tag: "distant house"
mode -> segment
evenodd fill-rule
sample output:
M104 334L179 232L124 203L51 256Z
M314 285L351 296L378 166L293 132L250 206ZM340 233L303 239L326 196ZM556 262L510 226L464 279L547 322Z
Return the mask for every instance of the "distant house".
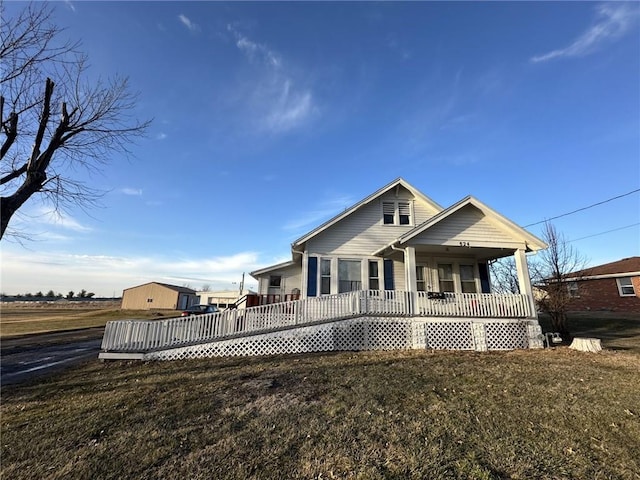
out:
M640 257L635 256L569 274L566 279L567 286L571 299L568 309L572 311L586 311L603 310L607 311L640 313Z
M241 293L237 290L209 291L200 291L196 292L196 302L200 304L213 305L217 306L220 310L227 308L231 305L234 305L238 300L247 295L251 295L257 293L251 290L244 289Z
M196 293L193 289L156 282L151 282L145 284L128 288L123 291L122 304L122 309L138 310L161 309L169 309L174 310L186 308L195 302L196 297Z

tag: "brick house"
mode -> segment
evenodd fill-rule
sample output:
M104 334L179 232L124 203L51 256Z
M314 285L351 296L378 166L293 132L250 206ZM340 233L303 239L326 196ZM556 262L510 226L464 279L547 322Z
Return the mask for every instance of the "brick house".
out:
M619 312L640 313L640 257L636 256L605 264L569 274L567 280L567 287L572 298L567 310L574 311L604 310Z

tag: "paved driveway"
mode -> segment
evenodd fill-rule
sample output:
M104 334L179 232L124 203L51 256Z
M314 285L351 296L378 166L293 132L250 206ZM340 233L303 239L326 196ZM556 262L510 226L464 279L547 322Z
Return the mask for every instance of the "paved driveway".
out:
M50 373L90 359L97 359L101 343L104 328L91 328L82 330L26 336L2 340L0 352L0 385L6 385L13 384L44 376Z

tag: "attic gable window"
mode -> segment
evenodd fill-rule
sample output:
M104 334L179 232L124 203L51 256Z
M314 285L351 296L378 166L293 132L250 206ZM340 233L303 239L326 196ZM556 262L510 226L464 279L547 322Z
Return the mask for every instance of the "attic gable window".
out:
M412 225L411 216L411 204L407 201L386 201L382 203L383 223L385 225Z
M395 216L395 202L383 202L383 223L388 225L389 224L394 224Z

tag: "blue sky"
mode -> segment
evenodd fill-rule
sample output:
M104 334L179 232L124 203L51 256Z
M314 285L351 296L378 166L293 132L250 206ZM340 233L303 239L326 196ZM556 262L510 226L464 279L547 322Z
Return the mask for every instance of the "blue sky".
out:
M102 173L76 172L107 192L100 208L54 216L40 201L30 201L12 226L29 230L34 240L23 244L2 240L2 292L87 290L102 296L120 295L124 288L151 281L235 289L243 273L290 258L290 242L399 176L445 207L470 194L524 227L640 188L640 7L639 3L545 2L272 3L172 2L56 2L55 19L69 38L81 40L94 76L128 75L132 88L140 92L137 116L154 119L147 136L132 147L134 159L114 155ZM640 254L640 194L636 193L552 222L593 265ZM9 15L22 5L20 1L6 4ZM540 236L542 225L533 225L529 231Z

